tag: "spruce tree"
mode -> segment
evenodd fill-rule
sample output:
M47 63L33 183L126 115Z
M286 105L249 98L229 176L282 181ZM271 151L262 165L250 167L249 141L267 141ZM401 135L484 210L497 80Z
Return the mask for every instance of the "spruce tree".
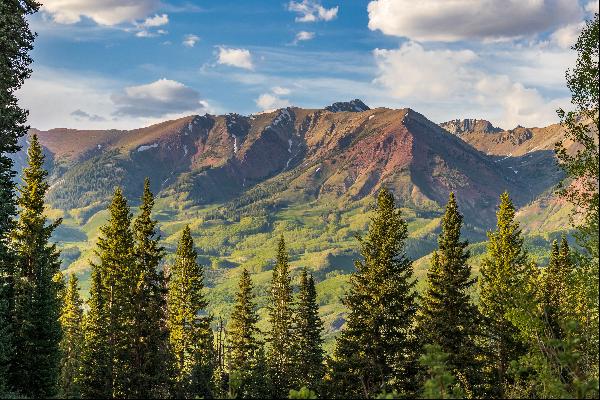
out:
M60 316L60 297L61 284L53 279L60 269L59 253L55 244L50 243L52 233L60 224L61 220L48 224L44 212L45 208L44 199L49 186L46 180L48 172L43 169L44 156L36 135L32 135L28 154L28 165L23 172L23 185L19 190L17 202L19 206L19 216L12 234L13 243L17 256L14 292L15 309L13 318L15 355L11 371L14 390L26 396L37 397L50 397L56 394L60 362L59 343L61 337Z
M9 373L15 352L12 342L12 327L14 307L15 256L9 243L16 211L13 163L9 155L19 150L17 139L27 133L27 111L19 107L15 93L20 88L31 73L29 66L32 60L29 54L33 47L34 35L29 28L27 17L38 10L40 4L30 0L21 1L13 0L0 1L0 93L0 396L9 389Z
M471 268L467 262L470 255L467 249L468 242L459 240L463 218L459 211L454 194L451 192L441 224L441 233L438 239L438 250L433 253L431 264L427 277L427 288L423 296L417 316L418 334L421 344L437 344L448 356L447 365L454 374L465 378L469 390L478 384L479 369L476 342L480 321L479 312L470 297L470 291L475 282L471 275Z
M84 399L112 398L112 358L109 345L109 324L107 300L107 294L104 288L101 271L98 266L92 264L90 295L88 302L88 311L84 318L84 347L81 357L82 370L81 383L81 392Z
M265 396L265 383L262 374L260 362L260 354L262 343L259 338L260 331L256 325L259 319L256 309L254 290L249 272L243 268L239 283L239 288L236 296L234 308L230 317L227 339L227 362L230 375L235 377L237 384L235 395L241 398L257 398Z
M98 338L99 342L90 344L98 350L105 353L108 360L108 371L101 371L97 378L103 377L106 372L110 378L108 385L111 397L135 397L135 389L132 385L135 374L135 346L137 329L134 325L135 321L135 291L137 279L133 234L131 228L132 215L120 188L116 188L109 210L109 219L100 229L100 235L95 252L99 262L92 265L94 279L98 280L98 284L93 295L99 296L98 302L102 300L102 309L97 311L99 315L90 315L90 319L107 325L99 327L92 325L91 329L102 331L103 335ZM96 299L91 298L90 313L96 305ZM100 385L90 390L100 390L104 386ZM97 377L90 377L93 381Z
M351 285L344 302L348 310L345 327L336 342L334 372L335 379L345 391L344 396L369 397L381 392L395 390L407 394L413 393L416 357L414 353L413 324L416 309L412 263L406 255L407 226L394 202L394 195L384 188L379 192L377 200L377 210L372 218L366 238L359 238L363 260L355 262L356 270L351 277Z
M83 302L79 294L80 289L76 275L72 274L69 279L64 296L60 320L63 335L60 343L61 357L59 389L59 396L62 398L81 398L81 375L82 371L81 356L83 348Z
M159 243L160 238L157 232L157 222L150 217L154 204L154 197L150 190L150 182L146 177L140 208L140 213L133 222L134 243L134 251L136 267L136 278L134 290L134 312L135 342L133 352L134 361L133 370L132 395L137 398L164 397L168 394L169 373L168 368L171 363L169 359L168 338L168 333L166 325L166 286L163 273L159 269L159 265L164 255L164 250Z
M499 393L495 393L502 397L508 384L507 370L511 361L516 360L524 354L525 348L518 335L518 330L507 316L517 305L515 299L520 298L523 290L528 287L532 276L531 264L523 247L523 239L519 225L515 220L515 209L507 192L501 194L499 210L497 212L497 231L487 233L489 239L486 255L481 264L480 295L480 310L485 319L485 344L487 352L487 362L492 374L492 384Z
M308 275L306 268L304 268L301 274L300 287L295 321L296 339L295 365L296 369L296 388L306 387L311 390L319 392L324 373L324 352L322 348L323 340L321 336L323 329L323 323L319 315L319 308L316 298L316 290L314 280L312 275Z
M177 248L175 264L171 268L168 287L168 324L170 345L175 359L175 397L211 397L212 389L211 381L213 373L213 335L210 325L212 318L206 311L208 303L203 292L204 286L203 280L204 276L203 267L197 263L197 253L195 249L189 226L185 226Z
M290 274L289 273L289 258L283 236L281 236L278 245L276 264L273 270L270 298L269 313L270 330L268 334L268 344L267 359L273 392L272 396L278 398L287 396L294 383L294 358L293 299Z

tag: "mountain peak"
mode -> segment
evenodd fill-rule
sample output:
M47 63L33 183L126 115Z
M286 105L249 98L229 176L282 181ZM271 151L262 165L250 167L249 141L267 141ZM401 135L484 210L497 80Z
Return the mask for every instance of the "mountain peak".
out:
M439 124L443 128L451 133L459 136L466 133L472 133L476 132L487 133L495 133L503 131L501 128L494 127L489 121L481 119L456 119Z
M329 106L325 107L325 110L333 112L361 112L366 111L371 109L359 99L355 99L348 102L336 102Z

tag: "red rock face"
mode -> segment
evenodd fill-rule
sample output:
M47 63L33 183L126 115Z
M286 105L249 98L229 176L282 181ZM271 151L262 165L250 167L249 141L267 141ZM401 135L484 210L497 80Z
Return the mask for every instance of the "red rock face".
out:
M463 141L462 137L469 138L468 132L458 137L441 128L413 110L374 109L357 112L339 112L289 108L258 115L192 116L132 131L90 131L58 130L38 132L42 143L54 156L70 162L72 166L110 150L115 151L123 158L152 171L163 183L159 190L185 190L199 203L232 200L254 186L266 188L264 196L276 197L284 193L313 197L332 196L355 200L372 195L384 185L394 191L401 202L417 205L426 201L444 205L451 190L455 192L465 212L483 220L493 217L494 207L501 192L508 189L518 202L527 202L536 193L520 194L528 184L526 173L515 173L520 161L516 156L509 165L497 156L489 156ZM491 147L499 145L493 140L506 136L508 142L515 140L522 146L537 133L523 128L508 135L477 131L477 144L488 137ZM537 190L547 189L545 182Z

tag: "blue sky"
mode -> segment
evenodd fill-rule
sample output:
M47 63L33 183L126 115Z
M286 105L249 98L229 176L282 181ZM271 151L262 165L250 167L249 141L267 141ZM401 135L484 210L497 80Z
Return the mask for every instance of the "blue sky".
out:
M45 0L41 11L29 19L32 27L38 34L34 51L33 76L18 94L22 105L30 109L30 125L42 129L61 127L98 129L139 127L189 114L236 112L246 114L292 105L318 109L333 102L360 98L372 107L411 107L436 122L457 118L485 118L504 128L546 125L557 121L555 108L568 106L570 96L564 82L564 70L574 64L576 54L570 49L584 21L598 11L598 1L558 0L471 1L413 0L299 0L295 1L255 0Z

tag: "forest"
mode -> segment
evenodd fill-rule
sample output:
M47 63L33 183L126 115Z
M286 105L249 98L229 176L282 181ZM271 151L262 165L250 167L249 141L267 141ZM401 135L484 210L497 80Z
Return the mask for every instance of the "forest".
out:
M411 259L405 254L409 229L391 190L379 190L367 232L355 238L359 256L343 303L348 311L331 355L325 352L314 277L304 268L298 285L292 284L285 232L279 240L270 284L267 331L259 329L255 289L250 271L241 273L231 315L212 315L207 310L205 266L200 263L190 227L183 228L172 263L166 263L157 220L152 216L155 199L147 178L138 211L132 210L122 188L116 186L93 254L89 299L82 299L77 277L60 273L61 255L51 237L62 221L52 220L45 214L48 183L42 148L35 134L30 138L22 184L15 184L10 154L17 151L17 139L27 134L27 111L20 108L13 94L29 76L34 37L25 17L37 10L37 2L0 0L0 290L0 398L552 398L599 398L598 233L598 156L598 13L583 30L574 48L578 54L577 65L566 73L576 111L558 111L569 139L582 145L575 154L566 151L562 143L556 144L556 155L567 176L557 191L575 205L576 245L570 245L566 238L552 243L548 265L538 265L528 253L509 192L498 198L496 227L490 232L478 279L470 271L468 242L460 236L463 225L459 199L450 193L422 293L417 292Z

